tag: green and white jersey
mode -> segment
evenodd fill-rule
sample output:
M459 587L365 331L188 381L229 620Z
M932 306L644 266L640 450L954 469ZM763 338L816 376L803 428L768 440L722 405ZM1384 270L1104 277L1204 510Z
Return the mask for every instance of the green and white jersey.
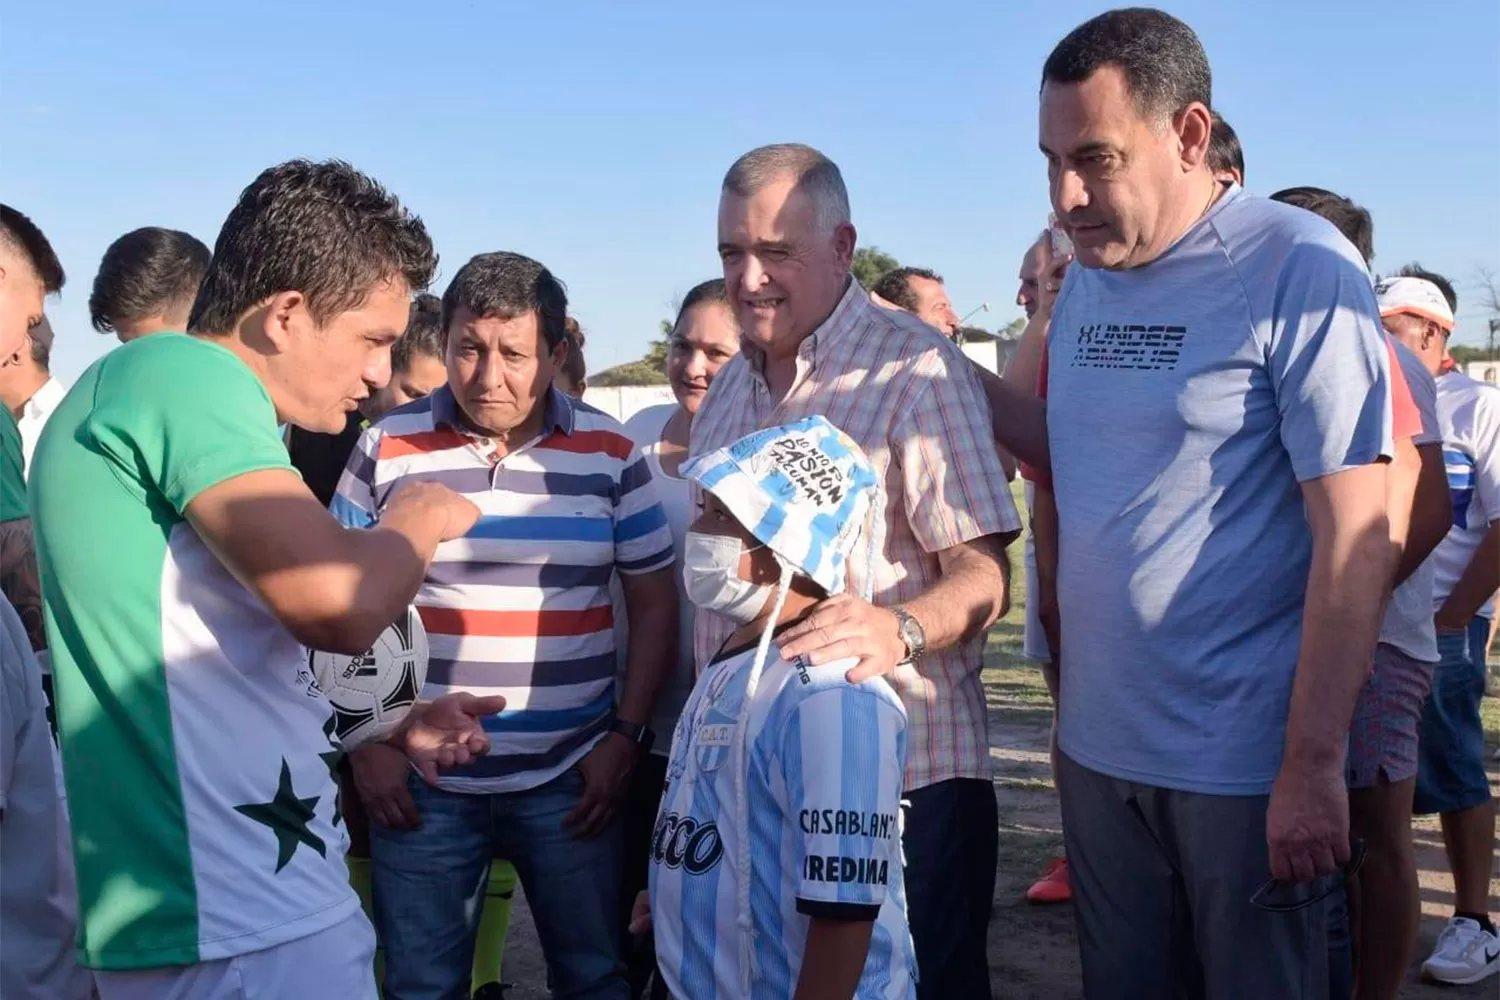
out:
M256 951L318 932L347 917L358 907L343 861L347 841L331 775L339 756L328 703L312 682L303 649L262 603L227 571L183 517L190 502L207 488L249 472L290 467L271 401L260 381L233 353L214 343L178 334L162 334L134 341L93 364L53 416L30 481L80 896L80 961L93 968L122 969L191 964Z
M0 403L0 523L29 517L23 461L23 442L17 425L8 408Z

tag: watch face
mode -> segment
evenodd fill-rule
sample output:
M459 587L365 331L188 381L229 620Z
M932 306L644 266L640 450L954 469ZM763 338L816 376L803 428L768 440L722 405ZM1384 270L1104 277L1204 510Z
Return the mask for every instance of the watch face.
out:
M900 634L910 653L915 655L921 652L925 645L925 636L919 623L912 617L904 614L900 619Z

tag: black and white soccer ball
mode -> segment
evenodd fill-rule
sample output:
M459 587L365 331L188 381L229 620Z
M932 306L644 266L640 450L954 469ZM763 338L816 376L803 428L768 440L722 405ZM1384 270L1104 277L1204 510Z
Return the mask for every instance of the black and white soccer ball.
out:
M392 733L418 699L426 678L429 656L427 635L415 607L408 610L379 636L371 648L356 656L310 650L309 665L317 684L333 706L335 735L347 750Z

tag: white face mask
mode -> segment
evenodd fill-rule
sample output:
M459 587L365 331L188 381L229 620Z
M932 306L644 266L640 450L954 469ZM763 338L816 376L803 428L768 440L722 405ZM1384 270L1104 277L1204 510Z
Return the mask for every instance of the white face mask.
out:
M749 624L764 608L774 591L774 587L744 580L738 575L741 555L760 546L745 550L737 537L690 531L686 533L683 562L683 578L686 597L695 606L724 616L741 625Z

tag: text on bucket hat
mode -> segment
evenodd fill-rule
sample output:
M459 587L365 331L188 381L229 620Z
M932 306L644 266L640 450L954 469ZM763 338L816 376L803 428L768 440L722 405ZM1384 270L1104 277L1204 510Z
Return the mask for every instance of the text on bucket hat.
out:
M844 591L847 559L870 514L878 486L877 475L856 443L822 416L813 416L794 423L756 432L724 448L689 461L682 474L715 496L750 533L831 595Z

